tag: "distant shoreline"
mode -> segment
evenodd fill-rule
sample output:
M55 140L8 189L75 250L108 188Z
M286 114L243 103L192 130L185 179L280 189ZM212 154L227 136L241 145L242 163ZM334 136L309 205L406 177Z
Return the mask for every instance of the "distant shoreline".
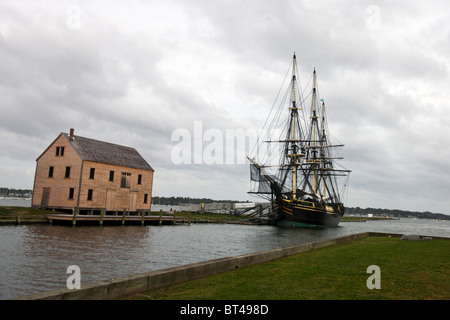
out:
M9 205L0 205L0 225L19 224L46 223L51 223L47 216L57 214L59 213L53 211L33 208L29 207ZM210 212L206 212L198 214L179 211L174 211L175 215L183 217L192 215L193 220L196 215L200 219L211 222L229 218L229 214L219 214ZM344 216L341 223L368 222L372 221L389 220L400 220L400 218L390 217L374 217ZM160 211L152 211L153 215L158 215ZM235 215L232 219L239 219Z
M410 211L393 209L367 208L353 207L347 207L345 217L354 217L362 219L367 219L371 217L376 218L392 218L396 219L401 218L422 219L445 220L450 220L450 215L448 214L425 212ZM0 207L3 206L31 207L31 202L32 198L28 197L10 197L0 196ZM169 211L170 209L179 211L181 205L174 203L169 203L162 201L157 202L153 200L159 200L163 199L168 200L171 198L156 197L152 197L152 211L166 210ZM206 200L204 199L182 198L186 203L190 203L189 199L193 199L192 203L197 202L195 200ZM221 201L210 200L213 202L220 203ZM228 199L227 202L231 202Z

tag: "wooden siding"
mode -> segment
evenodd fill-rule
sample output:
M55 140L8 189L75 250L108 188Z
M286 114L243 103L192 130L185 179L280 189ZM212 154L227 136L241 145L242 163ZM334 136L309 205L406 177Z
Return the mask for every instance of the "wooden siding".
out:
M133 211L140 210L150 210L150 206L152 190L153 176L153 171L131 168L86 161L85 160L83 166L82 185L80 195L80 208L107 208L107 195L109 192L108 207L111 211L132 210ZM122 172L129 173L130 184L128 188L122 188L121 185ZM114 180L109 182L110 171L114 171ZM91 168L95 168L94 179L90 179ZM88 190L92 189L92 200L88 200ZM138 176L142 174L141 185L138 184ZM147 204L144 203L145 194L147 194Z
M79 186L79 179L81 170L82 160L75 150L71 147L69 142L61 134L46 151L41 156L37 161L34 186L33 190L32 207L40 207L44 188L50 188L48 202L48 207L75 208L76 204ZM64 147L64 155L56 156L56 147ZM70 188L75 188L74 197L73 201L69 199L69 192ZM70 167L70 178L65 178L66 167ZM53 177L49 177L49 168L54 166L53 173Z

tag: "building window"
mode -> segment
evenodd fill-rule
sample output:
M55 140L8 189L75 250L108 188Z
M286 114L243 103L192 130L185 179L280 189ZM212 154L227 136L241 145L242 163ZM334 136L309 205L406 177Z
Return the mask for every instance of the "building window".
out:
M95 172L95 168L90 168L90 174L89 179L94 179Z
M121 183L121 188L130 188L130 179L131 173L122 172Z
M53 178L54 168L55 167L51 166L49 168L48 176L49 178Z
M72 168L67 166L65 172L65 178L70 178L70 169Z
M144 194L144 204L147 204L148 202L148 194Z
M66 147L56 147L56 156L64 156L64 148Z
M140 173L138 176L138 180L137 184L140 185L142 184L142 176Z
M69 191L69 198L67 199L72 200L74 199L74 188L70 188Z
M88 201L92 201L93 197L93 189L88 189L88 193L87 198Z
M109 181L114 181L114 171L110 171L109 177Z

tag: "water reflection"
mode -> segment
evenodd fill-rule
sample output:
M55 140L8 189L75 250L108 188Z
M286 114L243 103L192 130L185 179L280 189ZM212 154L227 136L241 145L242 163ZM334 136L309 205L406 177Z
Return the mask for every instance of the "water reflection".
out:
M0 299L7 299L50 289L65 287L68 276L66 272L68 265L78 265L81 270L81 283L83 284L180 265L224 257L261 251L367 231L399 233L409 233L439 236L450 236L450 221L418 220L398 220L394 221L376 221L361 223L343 223L337 228L299 229L285 229L268 226L259 226L216 224L198 224L171 226L141 226L73 227L44 225L0 226L0 233Z

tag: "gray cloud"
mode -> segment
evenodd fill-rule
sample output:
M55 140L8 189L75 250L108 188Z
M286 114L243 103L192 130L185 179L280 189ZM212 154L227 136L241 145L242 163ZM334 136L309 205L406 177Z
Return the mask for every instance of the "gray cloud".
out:
M0 185L30 189L33 181L35 160L59 133L73 127L79 135L136 147L156 170L154 185L155 195L174 195L223 199L256 199L248 197L248 167L244 165L175 165L171 160L171 153L177 142L170 139L175 129L192 130L194 121L202 121L204 130L216 129L223 133L228 129L256 130L262 127L294 52L298 56L301 82L306 84L314 67L318 71L320 97L326 100L331 133L345 145L343 164L353 171L350 181L349 205L421 210L448 213L447 187L450 169L446 147L450 143L449 118L447 111L449 72L450 27L447 22L450 4L439 0L423 3L416 1L338 1L244 1L129 1L126 5L116 1L70 2L49 0L41 3L4 1L0 5L0 151Z

